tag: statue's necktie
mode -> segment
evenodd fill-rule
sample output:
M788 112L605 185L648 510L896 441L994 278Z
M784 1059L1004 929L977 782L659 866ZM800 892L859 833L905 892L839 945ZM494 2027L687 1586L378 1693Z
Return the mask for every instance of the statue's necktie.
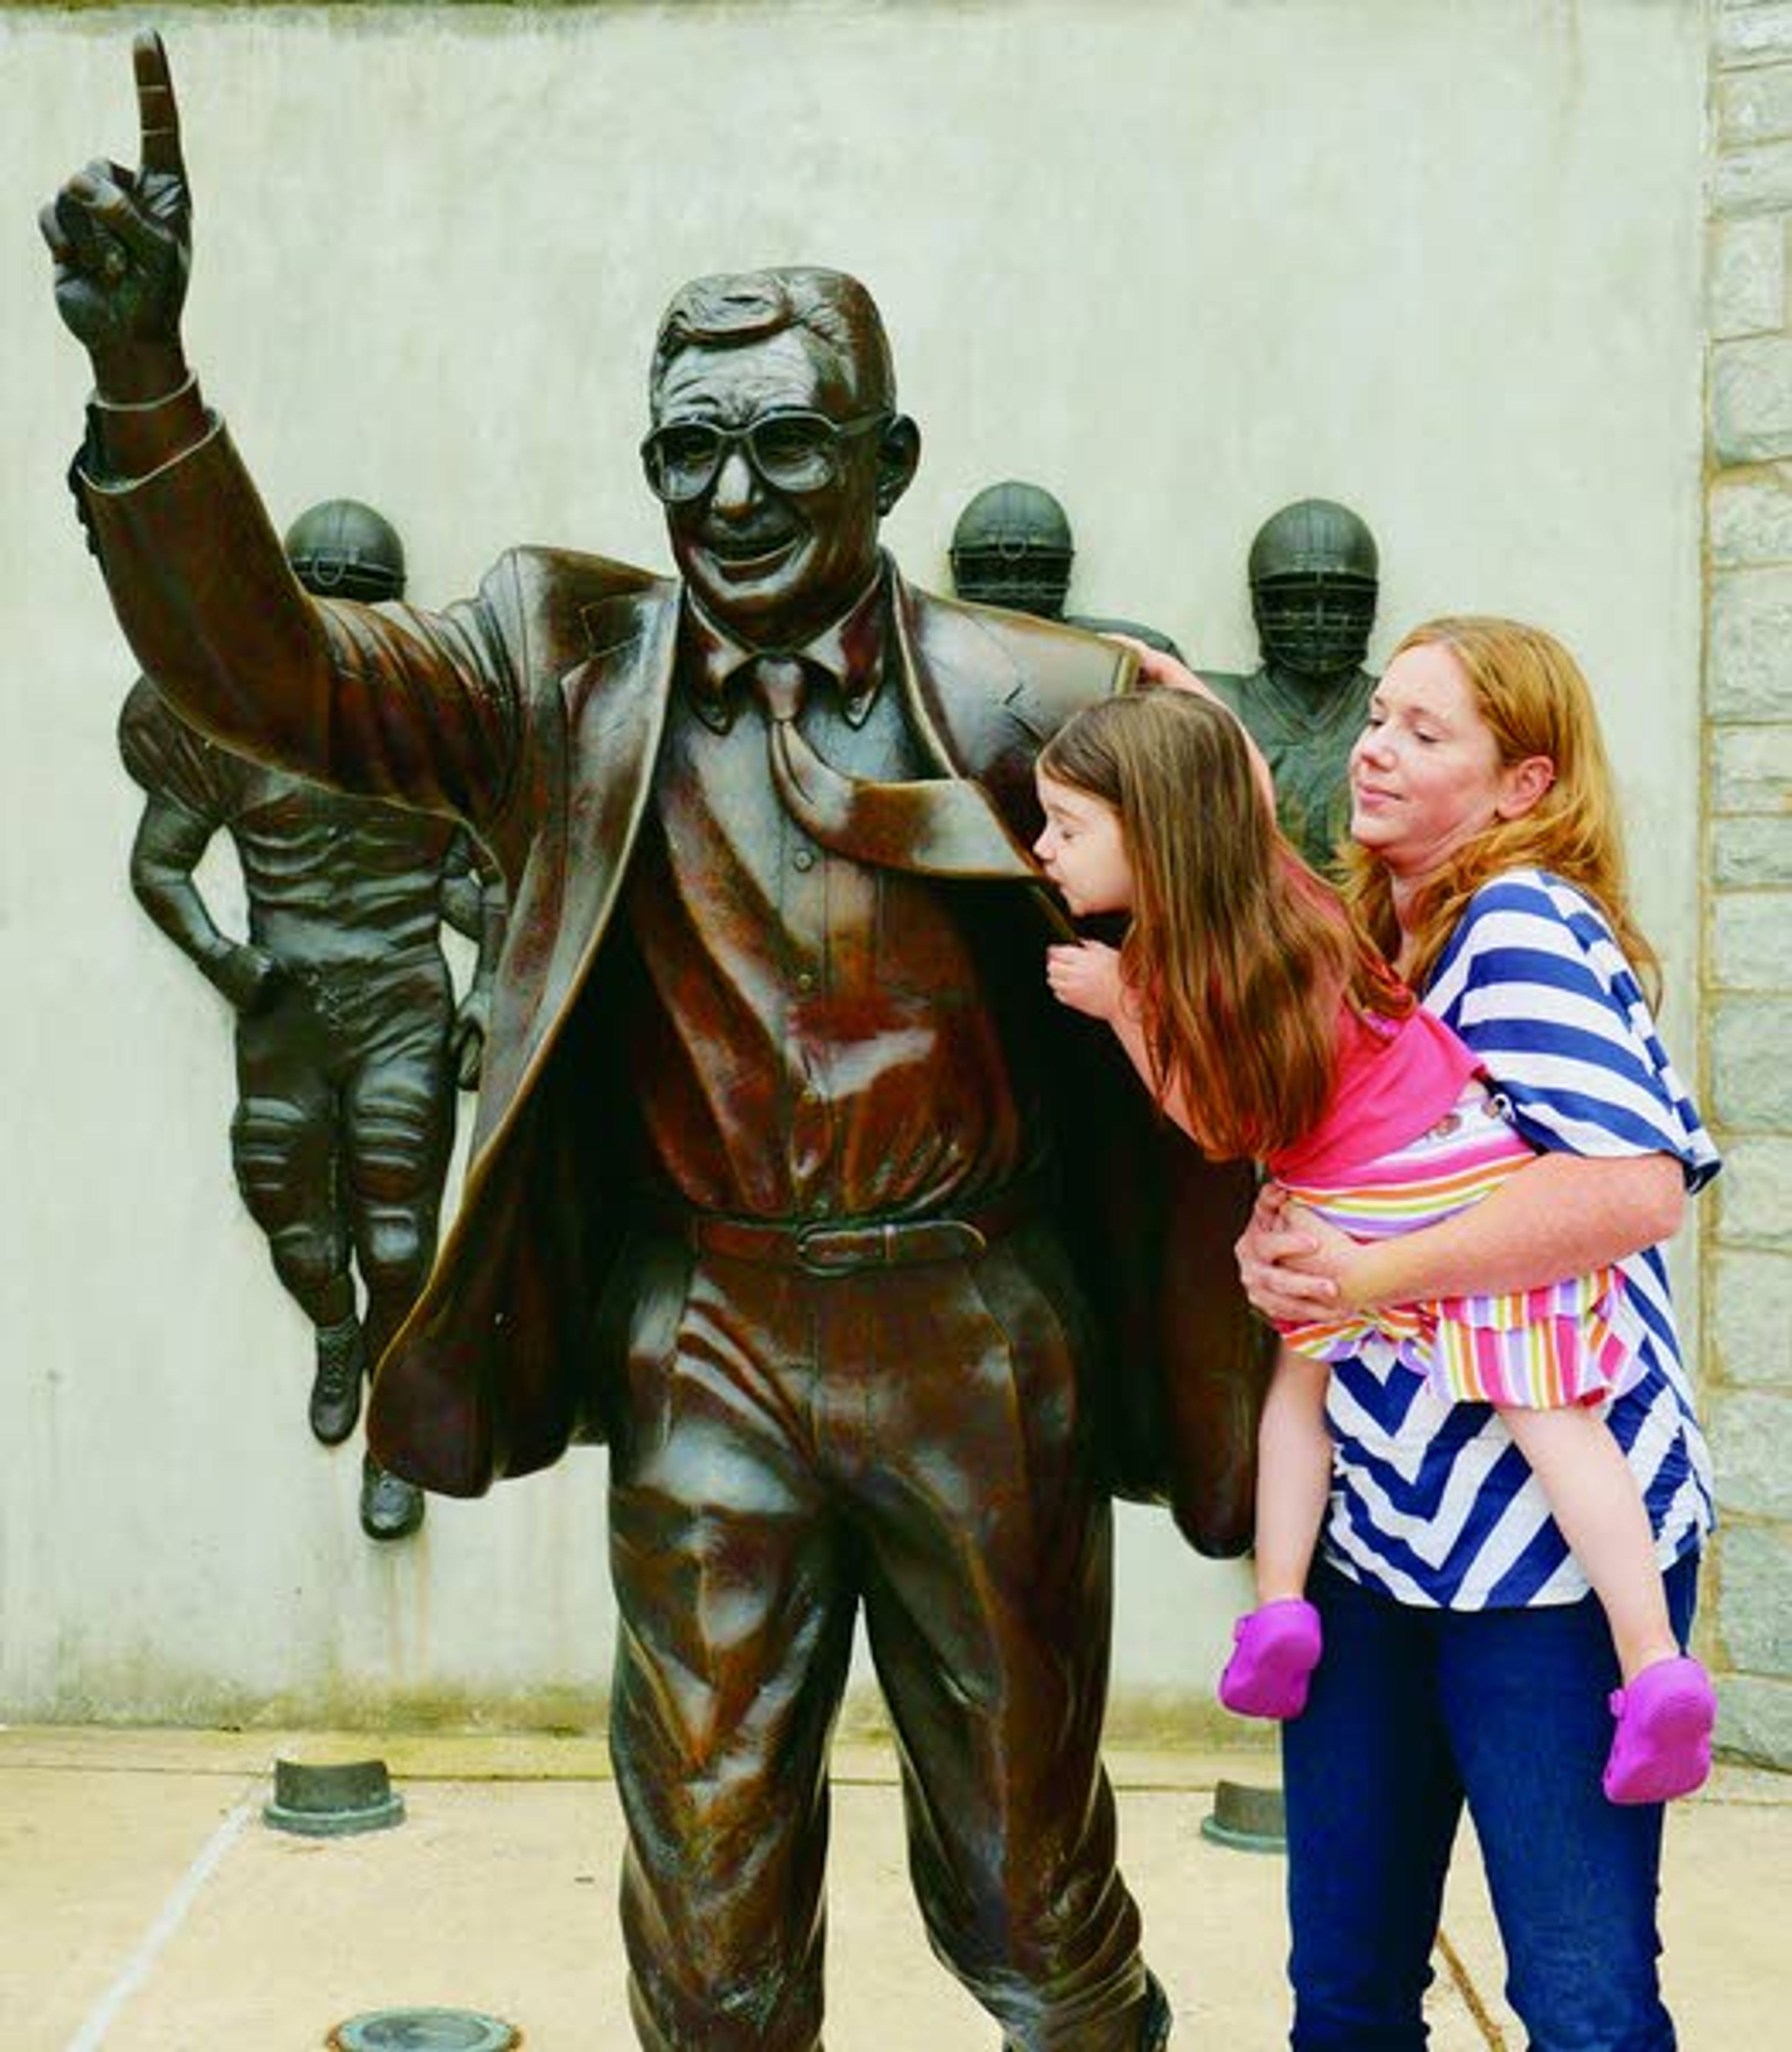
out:
M1038 882L1038 873L980 784L957 777L899 782L870 781L851 777L825 762L796 725L808 682L805 665L796 656L769 656L755 658L749 674L767 717L771 776L786 811L818 844L863 863L934 876Z

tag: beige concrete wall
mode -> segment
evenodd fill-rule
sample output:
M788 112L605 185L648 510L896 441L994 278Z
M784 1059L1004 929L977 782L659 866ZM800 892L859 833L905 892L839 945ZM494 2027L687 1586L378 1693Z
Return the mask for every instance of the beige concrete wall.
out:
M566 541L660 564L665 552L635 464L648 340L668 292L696 271L787 260L836 263L863 275L882 300L927 458L889 538L912 574L938 582L955 514L984 482L1020 474L1057 490L1079 529L1076 605L1151 620L1216 668L1251 660L1242 561L1255 525L1289 497L1320 492L1359 507L1383 545L1382 649L1411 621L1446 607L1508 610L1547 621L1579 649L1602 695L1636 833L1643 909L1669 961L1671 1038L1691 1062L1696 1021L1704 7L1680 0L1106 0L1106 4L746 4L527 9L164 8L199 204L191 351L282 521L314 498L346 491L385 507L406 535L417 597L446 599L512 540ZM135 911L123 871L135 809L110 738L131 667L61 490L86 381L54 318L29 213L81 161L133 150L127 13L24 9L0 15L0 159L11 202L0 307L3 610L10 652L0 910L6 947L6 1072L11 1083L0 1440L0 1715L345 1717L400 1705L572 1717L593 1700L608 1662L600 1459L589 1455L477 1506L439 1505L417 1545L375 1553L354 1529L352 1467L305 1436L306 1328L276 1289L228 1176L229 1034L217 1003ZM1168 1702L1186 1729L1206 1702L1241 1575L1195 1562L1146 1514L1125 1521L1117 1686L1137 1713Z

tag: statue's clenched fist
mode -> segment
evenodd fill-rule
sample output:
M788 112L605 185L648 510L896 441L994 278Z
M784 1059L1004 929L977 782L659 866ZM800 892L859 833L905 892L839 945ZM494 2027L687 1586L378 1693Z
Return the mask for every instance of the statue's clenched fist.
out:
M190 199L181 145L178 112L166 54L158 35L144 31L135 38L133 52L140 126L140 163L135 173L107 159L95 160L70 178L40 215L40 226L54 260L56 301L66 325L92 354L102 394L117 399L151 398L166 392L169 362L178 355L180 320L190 261Z

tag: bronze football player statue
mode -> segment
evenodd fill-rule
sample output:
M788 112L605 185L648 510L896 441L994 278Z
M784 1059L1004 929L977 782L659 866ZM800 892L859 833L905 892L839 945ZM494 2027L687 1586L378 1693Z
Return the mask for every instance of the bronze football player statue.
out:
M1209 685L1243 720L1269 762L1276 787L1280 823L1309 863L1323 873L1332 870L1348 824L1348 758L1364 726L1376 679L1364 668L1379 593L1379 557L1374 538L1360 515L1333 501L1309 498L1284 507L1264 523L1252 543L1247 570L1260 643L1260 666L1250 675L1202 672Z
M308 1409L311 1432L327 1447L347 1440L359 1419L363 1380L422 1288L434 1255L441 1193L454 1137L456 1085L475 1085L503 926L502 883L464 830L447 818L331 789L221 748L187 725L142 680L126 699L118 734L124 766L147 795L130 861L132 886L146 912L235 1009L238 1102L229 1132L233 1167L245 1204L267 1237L277 1275L315 1328L315 1367ZM402 597L405 576L400 538L381 515L357 501L314 506L292 526L284 545L300 584L310 592L373 602ZM367 1455L363 1459L360 1521L371 1538L402 1538L423 1520L424 1492ZM247 898L248 934L236 941L221 932L194 878L206 849L221 830L235 845ZM478 963L466 999L457 1003L439 938L444 918L479 944Z
M1102 633L1120 633L1181 659L1174 640L1155 629L1128 618L1068 613L1066 609L1076 549L1070 523L1061 502L1044 488L1022 480L1006 480L983 488L968 502L955 525L949 555L956 595L967 601L1004 607Z

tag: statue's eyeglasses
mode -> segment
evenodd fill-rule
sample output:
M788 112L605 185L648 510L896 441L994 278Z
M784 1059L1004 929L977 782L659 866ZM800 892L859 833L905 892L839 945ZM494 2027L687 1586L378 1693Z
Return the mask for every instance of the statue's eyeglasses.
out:
M640 452L648 481L658 498L671 505L696 499L711 488L730 448L742 448L757 476L775 489L798 493L816 491L833 482L839 474L842 445L846 441L886 425L894 417L886 409L838 421L814 411L796 410L766 413L741 429L726 428L706 421L673 421L658 427L643 441Z

